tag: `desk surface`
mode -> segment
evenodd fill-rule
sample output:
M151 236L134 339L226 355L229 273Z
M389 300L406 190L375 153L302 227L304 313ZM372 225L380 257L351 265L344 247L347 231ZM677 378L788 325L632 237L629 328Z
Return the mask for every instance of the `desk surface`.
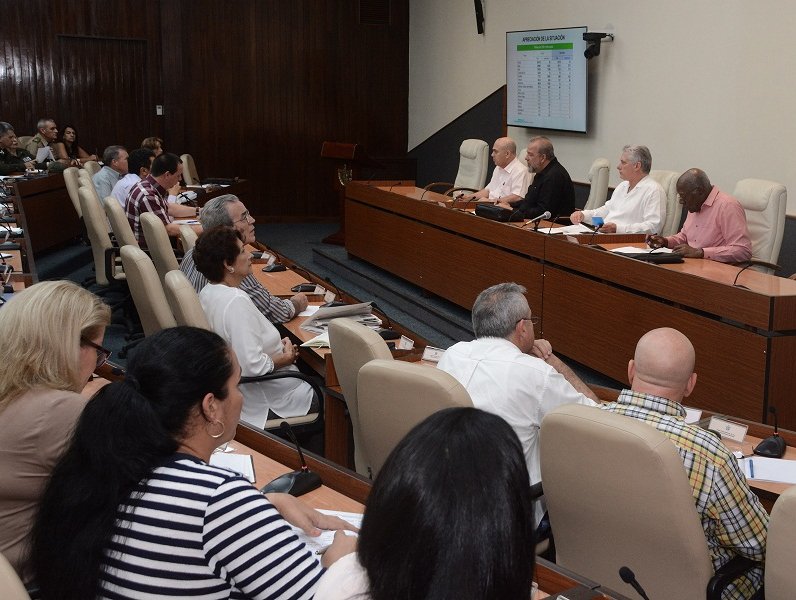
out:
M796 430L796 404L790 401L796 382L796 281L745 270L738 281L749 289L731 286L739 267L705 260L686 259L684 263L672 265L652 265L552 236L472 216L465 212L437 205L447 200L440 195L409 187L380 188L353 182L346 187L347 251L468 309L480 291L500 281L514 281L525 286L532 311L541 317L541 332L557 352L622 382L637 339L652 327L672 326L684 332L695 344L700 382L692 398L696 407L735 415L764 422L769 406L776 406L782 426ZM599 240L608 245L607 235Z

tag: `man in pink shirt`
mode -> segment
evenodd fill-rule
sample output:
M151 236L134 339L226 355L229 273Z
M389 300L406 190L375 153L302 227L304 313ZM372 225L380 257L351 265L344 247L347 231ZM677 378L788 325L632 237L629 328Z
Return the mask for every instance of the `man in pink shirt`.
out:
M720 191L717 187L712 185L704 171L694 168L682 174L678 180L676 188L681 202L689 213L680 232L673 236L665 237L654 235L647 236L647 244L652 248L664 247L671 248L676 255L692 258L704 258L727 263L739 263L750 259L752 255L744 210L737 199Z

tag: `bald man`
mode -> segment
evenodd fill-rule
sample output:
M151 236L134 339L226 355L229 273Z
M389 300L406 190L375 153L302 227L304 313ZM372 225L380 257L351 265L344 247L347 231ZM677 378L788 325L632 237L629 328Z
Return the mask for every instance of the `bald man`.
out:
M522 199L526 192L530 179L530 174L527 168L516 156L516 144L510 137L498 138L493 145L491 154L495 167L491 180L485 188L471 195L463 195L462 200L491 200L495 203L502 201L510 202Z
M557 160L552 143L549 138L542 136L536 136L529 141L526 158L529 168L535 175L533 180L526 193L524 198L519 201L506 201L502 200L497 204L502 207L516 209L525 218L532 219L546 212L550 212L552 218L569 215L575 208L575 196L574 187L568 172Z
M712 185L706 173L700 169L692 168L681 175L676 186L681 203L689 212L680 232L672 236L651 235L647 237L647 244L653 248L664 247L671 248L674 253L689 258L704 258L727 263L736 263L748 260L752 255L751 243L748 232L745 211L737 199L720 191L718 187Z
M650 331L639 340L633 359L629 361L628 372L631 390L623 389L615 403L603 404L601 408L644 421L665 434L675 445L683 460L707 540L714 568L718 569L739 554L759 562L764 559L768 517L758 498L749 488L735 458L716 435L684 421L686 412L680 402L693 391L697 380L694 349L687 337L675 329L662 328ZM721 598L751 598L762 584L763 575L762 568L756 568L729 586Z

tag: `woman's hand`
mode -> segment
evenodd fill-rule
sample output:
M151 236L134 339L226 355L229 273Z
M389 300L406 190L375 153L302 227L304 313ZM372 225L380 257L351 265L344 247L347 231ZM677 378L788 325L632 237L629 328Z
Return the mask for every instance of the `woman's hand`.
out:
M321 534L323 530L347 530L357 532L357 528L346 521L337 517L322 513L310 507L300 500L288 494L282 493L270 493L265 496L274 506L285 520L292 525L299 528L311 537L316 537Z
M295 345L286 337L281 340L282 342L283 348L282 352L271 355L271 357L274 363L275 370L295 363L298 357L298 352L299 348Z
M321 563L324 568L328 568L339 559L346 555L356 551L358 538L353 536L348 536L342 531L337 531L334 536L334 541L325 551L321 559Z

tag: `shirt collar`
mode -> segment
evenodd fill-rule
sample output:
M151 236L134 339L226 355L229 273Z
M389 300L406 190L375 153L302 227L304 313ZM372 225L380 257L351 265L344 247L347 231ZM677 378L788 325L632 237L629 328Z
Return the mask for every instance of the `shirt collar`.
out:
M704 201L702 206L712 206L718 195L719 191L720 191L718 187L714 185L711 191L705 201Z
M683 418L687 415L683 406L666 398L649 394L640 393L627 389L623 389L617 399L617 404L633 406L642 408L663 414Z

